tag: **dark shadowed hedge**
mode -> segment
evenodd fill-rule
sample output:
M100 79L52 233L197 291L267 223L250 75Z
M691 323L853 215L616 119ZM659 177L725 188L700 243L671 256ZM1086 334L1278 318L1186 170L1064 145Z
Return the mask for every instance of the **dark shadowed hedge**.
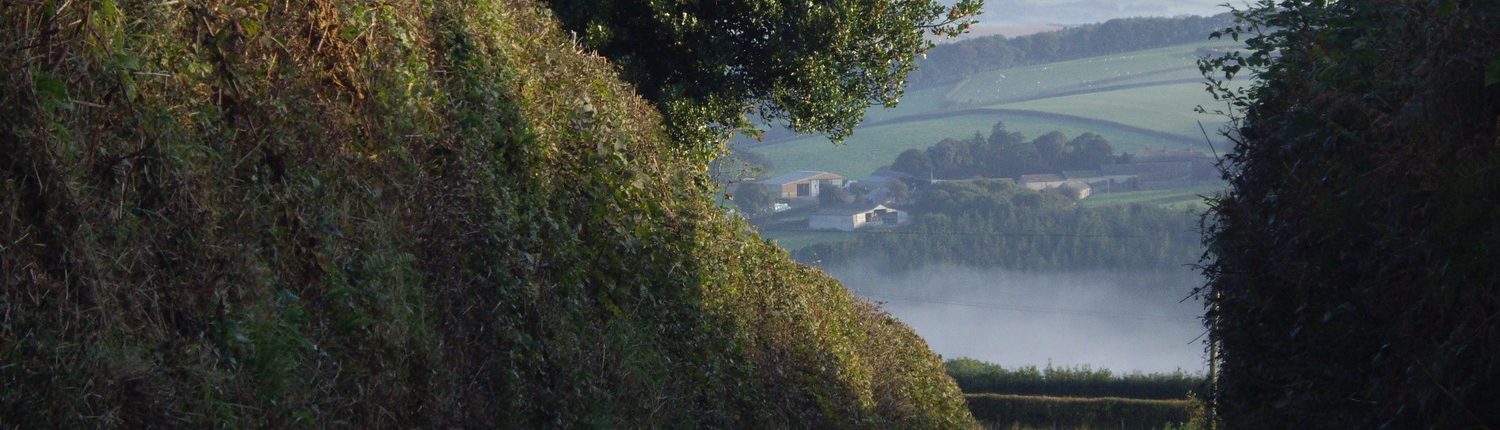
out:
M794 263L712 202L706 167L711 154L665 144L659 116L599 58L585 53L530 0L327 2L106 1L5 1L0 10L0 261L0 428L787 428L960 428L972 425L960 393L921 339L823 274Z
M1222 417L1233 428L1500 428L1500 226L1500 47L1500 2L1463 0L1389 1L1261 1L1242 13L1236 36L1249 42L1250 54L1204 63L1211 75L1255 72L1263 82L1228 99L1244 117L1229 136L1237 141L1227 175L1234 188L1215 205L1207 240L1211 336L1221 345L1222 371L1215 401Z

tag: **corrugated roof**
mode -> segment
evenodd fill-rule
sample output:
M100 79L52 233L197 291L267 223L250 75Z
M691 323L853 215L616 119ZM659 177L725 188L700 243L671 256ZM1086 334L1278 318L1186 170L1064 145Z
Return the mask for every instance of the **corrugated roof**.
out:
M900 211L874 203L854 203L856 204L833 205L821 207L815 214L818 215L852 215L871 211L881 207L889 210Z
M818 171L796 171L787 173L763 180L758 183L769 185L781 185L812 180L824 180L843 179L838 175L826 172Z

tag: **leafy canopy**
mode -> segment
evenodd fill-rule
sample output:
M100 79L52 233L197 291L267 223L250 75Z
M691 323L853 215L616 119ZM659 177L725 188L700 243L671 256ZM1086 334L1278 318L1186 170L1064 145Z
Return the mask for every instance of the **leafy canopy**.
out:
M667 114L676 140L697 141L719 137L732 130L756 134L745 115L753 114L768 121L784 121L791 130L803 133L822 132L837 142L848 136L872 102L894 107L918 56L934 45L926 36L951 37L967 31L983 0L961 0L951 7L932 0L621 0L601 2L594 0L551 0L547 1L565 26L579 35L583 43L620 65L623 76Z

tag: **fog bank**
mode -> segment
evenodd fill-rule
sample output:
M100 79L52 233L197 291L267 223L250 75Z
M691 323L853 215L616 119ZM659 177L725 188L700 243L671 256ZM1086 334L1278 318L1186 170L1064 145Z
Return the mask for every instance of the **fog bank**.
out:
M1104 367L1115 371L1169 372L1178 369L1200 373L1206 368L1202 344L1201 302L1187 298L1194 288L1203 284L1201 275L1188 269L1160 272L1097 271L1079 272L1022 272L1002 270L981 270L948 266L929 267L899 274L884 274L861 263L823 268L860 296L882 304L882 308L914 328L944 358L970 357L1010 367L1047 364Z

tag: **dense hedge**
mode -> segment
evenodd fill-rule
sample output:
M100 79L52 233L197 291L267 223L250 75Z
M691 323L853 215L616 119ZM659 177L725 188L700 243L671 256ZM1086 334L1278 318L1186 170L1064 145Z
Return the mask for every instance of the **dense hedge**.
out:
M978 177L995 178L1014 178L1024 174L1053 173L1063 170L1092 170L1117 160L1112 147L1104 137L1094 133L1084 133L1070 140L1062 132L1054 131L1040 135L1028 142L1021 133L1008 131L1002 120L994 124L988 138L977 132L969 139L946 138L929 147L908 149L897 156L889 168L920 178L941 179L962 179Z
M1500 137L1500 2L1463 0L1399 1L1262 1L1241 13L1241 25L1230 30L1252 47L1249 55L1204 63L1211 75L1256 73L1262 81L1247 92L1228 94L1243 119L1230 135L1238 144L1229 158L1232 189L1212 210L1217 220L1208 231L1210 330L1221 349L1222 370L1216 401L1221 417L1234 428L1495 428L1500 422L1500 277Z
M1106 369L1093 369L1089 367L1056 367L1050 364L1042 368L1031 366L1007 369L999 365L966 358L945 361L945 366L948 373L965 393L983 393L1075 397L1116 397L1138 399L1187 399L1195 393L1203 393L1207 387L1205 377L1184 372L1146 374L1140 373L1116 374Z
M1192 428L1202 422L1202 404L1192 400L1150 400L1115 398L1075 398L986 394L967 394L966 398L973 415L989 429L1107 429L1144 430L1178 428Z
M657 113L615 77L613 65L580 50L539 5L527 0L396 2L251 2L201 1L5 2L0 17L0 229L0 427L29 428L538 428L765 427L950 428L972 426L960 393L919 337L821 273L796 264L712 202L706 154L664 144Z

